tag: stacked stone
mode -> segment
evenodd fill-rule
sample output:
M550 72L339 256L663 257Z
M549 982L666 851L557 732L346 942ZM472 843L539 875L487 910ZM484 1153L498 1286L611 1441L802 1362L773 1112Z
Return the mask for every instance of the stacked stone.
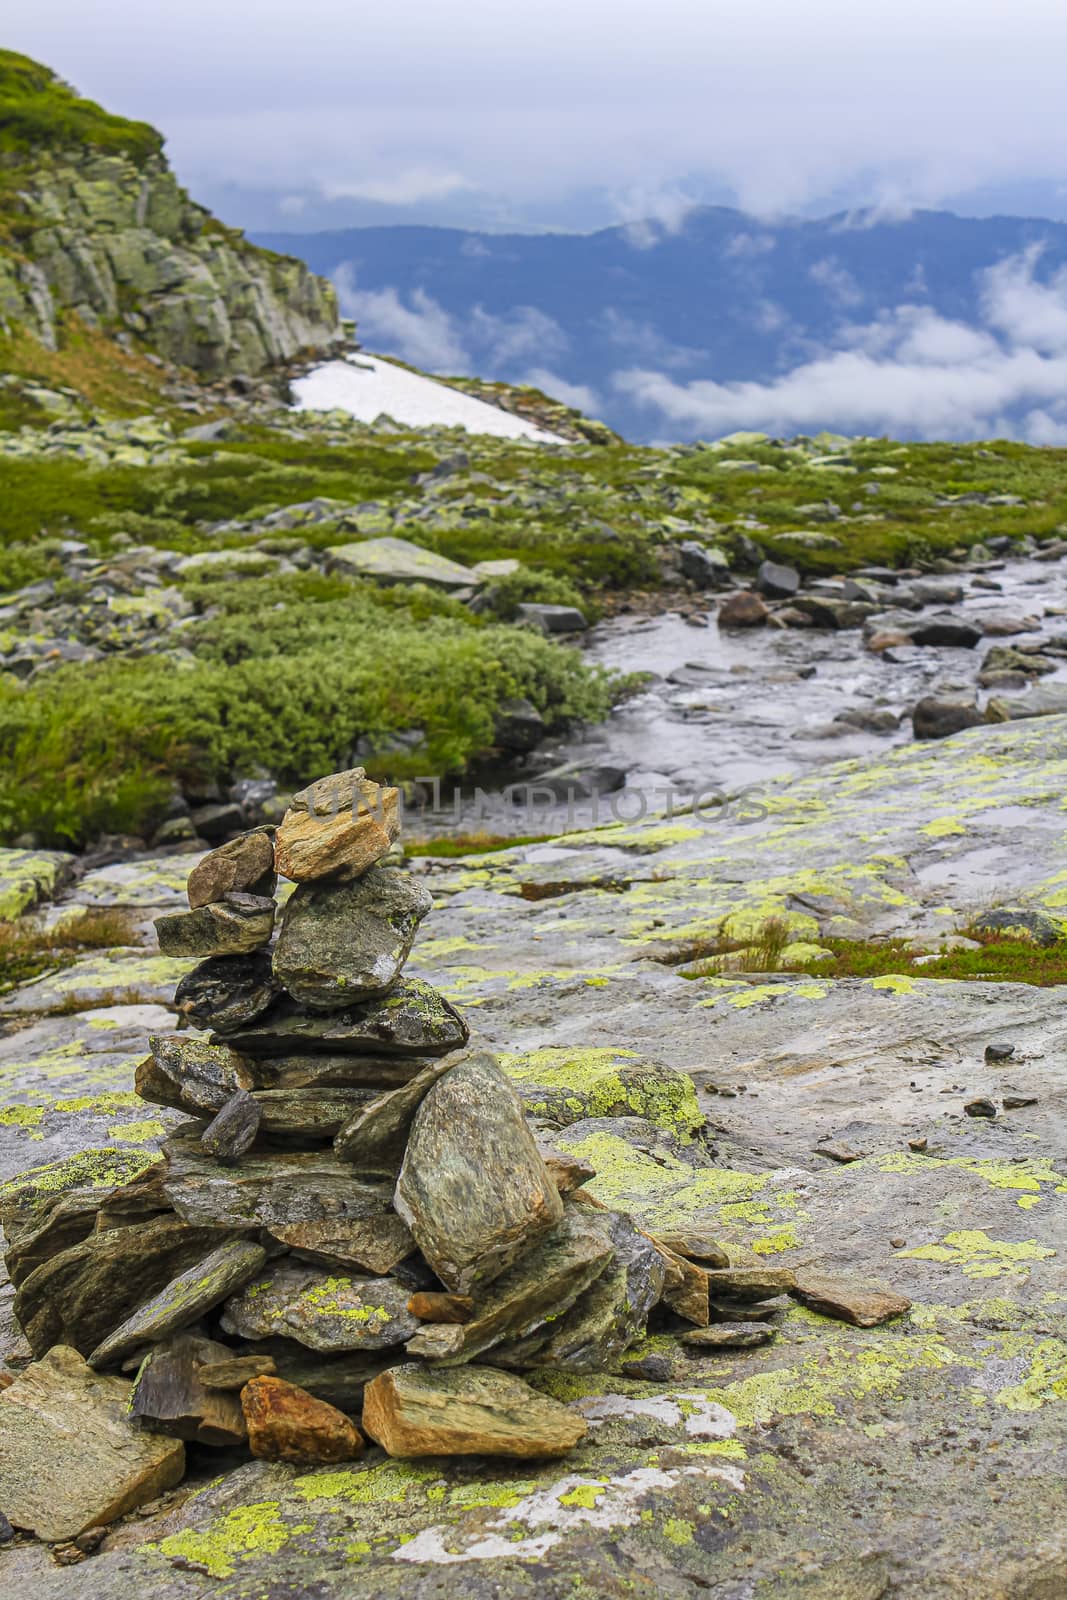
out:
M516 1373L552 1367L586 1372L618 1361L662 1297L693 1309L695 1267L583 1192L592 1169L536 1140L516 1091L489 1052L468 1048L468 1029L453 1007L428 984L403 978L403 967L431 898L420 882L393 864L398 796L356 770L325 778L296 796L278 830L255 829L204 856L188 877L189 910L156 922L162 951L203 958L177 989L176 1006L193 1029L155 1038L135 1080L141 1098L191 1114L166 1140L162 1158L99 1152L106 1165L93 1175L45 1172L8 1192L1 1205L19 1319L36 1356L35 1382L51 1389L121 1369L135 1374L128 1412L143 1432L223 1446L247 1442L255 1456L303 1462L347 1460L363 1451L365 1434L396 1456L486 1453L525 1458L565 1453L585 1435L583 1418L532 1389ZM295 883L276 924L278 874Z

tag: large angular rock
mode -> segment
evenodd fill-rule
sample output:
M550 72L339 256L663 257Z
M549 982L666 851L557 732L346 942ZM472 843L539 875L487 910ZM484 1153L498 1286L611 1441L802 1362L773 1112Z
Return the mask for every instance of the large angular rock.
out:
M247 1230L308 1221L362 1219L385 1211L392 1200L390 1183L363 1183L354 1177L351 1168L327 1153L278 1151L248 1154L236 1168L221 1168L190 1139L176 1138L166 1144L169 1166L163 1181L164 1192L177 1214L191 1224Z
M223 1243L176 1277L142 1305L101 1342L89 1357L90 1365L97 1367L118 1364L124 1356L181 1328L193 1324L204 1314L254 1277L264 1265L266 1253L262 1246L251 1240L235 1239Z
M226 1044L213 1044L176 1034L151 1036L148 1042L153 1055L138 1068L134 1085L142 1099L197 1111L217 1112L240 1090L249 1090L254 1086L255 1078L250 1063Z
M393 1278L332 1276L314 1267L284 1262L252 1282L226 1304L221 1323L226 1332L251 1340L283 1336L322 1352L383 1350L403 1343L417 1332L418 1322L407 1310L408 1291Z
M301 883L288 901L273 958L274 975L296 1001L314 1009L331 1011L385 995L399 978L421 920L432 907L432 898L424 886L408 875L389 869L373 868L351 883Z
M365 1055L443 1055L467 1042L468 1028L450 1004L435 989L419 980L409 979L400 981L386 997L342 1010L308 1015L291 1002L282 1002L253 1026L228 1037L228 1043L254 1057L290 1056L300 1054ZM407 1081L408 1074L396 1081Z
M548 1337L535 1349L513 1351L502 1345L491 1352L492 1361L501 1365L544 1366L580 1372L602 1370L644 1334L649 1314L662 1296L667 1266L652 1240L635 1227L627 1215L603 1209L589 1219L604 1231L614 1250L614 1258L563 1316L550 1323Z
M0 1504L11 1523L49 1541L72 1540L90 1528L106 1525L178 1483L185 1469L184 1448L180 1440L142 1432L127 1417L130 1383L95 1374L76 1351L58 1344L0 1393Z
M392 788L380 786L367 778L363 768L359 767L323 778L294 796L275 838L275 862L277 871L298 883L330 877L353 878L369 869L389 850L399 830L398 791Z
M299 1257L350 1271L362 1271L378 1276L389 1273L415 1250L415 1242L403 1220L394 1213L389 1212L357 1220L327 1220L276 1225L269 1229L270 1234Z
M795 1284L791 1291L794 1297L811 1310L860 1327L872 1327L905 1314L911 1307L911 1300L900 1294L881 1290L844 1278L805 1268L797 1270Z
M363 1427L392 1457L407 1458L453 1455L495 1455L525 1459L564 1455L580 1442L588 1428L584 1420L558 1402L537 1393L519 1379L490 1368L468 1366L460 1369L430 1371L414 1363L390 1368L368 1385L364 1396Z
M38 1266L21 1284L14 1299L14 1313L35 1354L41 1354L55 1343L69 1344L84 1354L95 1349L116 1327L179 1274L199 1260L220 1241L218 1232L210 1227L188 1226L174 1215L164 1213L132 1225L112 1227L92 1234Z
M270 955L263 950L246 955L212 957L200 964L178 984L174 997L175 1007L190 1023L200 1028L212 1028L216 1034L224 1035L254 1023L282 993L282 986L274 976Z
M283 1379L273 1376L254 1377L241 1392L241 1403L246 1421L250 1452L257 1458L270 1461L283 1461L298 1465L331 1464L359 1457L364 1449L364 1440L355 1425L338 1409Z
M227 1347L208 1339L182 1334L155 1346L146 1356L137 1373L129 1403L129 1416L140 1420L151 1431L194 1442L220 1447L238 1444L247 1436L244 1417L238 1395L217 1386L209 1389L200 1378L205 1364L226 1362L230 1354Z
M366 1171L392 1173L397 1171L403 1159L408 1133L416 1112L429 1090L455 1064L455 1057L446 1057L425 1067L408 1084L379 1096L362 1106L351 1119L340 1128L334 1140L334 1149L339 1159L348 1161Z
M501 1276L475 1294L471 1318L462 1326L437 1324L424 1326L408 1345L409 1353L450 1363L468 1361L503 1341L522 1341L563 1315L606 1268L613 1255L612 1241L589 1207L568 1205L559 1224L546 1234Z
M188 912L167 915L157 919L155 925L161 953L170 956L209 957L248 953L268 944L272 935L276 908L274 900L264 896L235 892L227 894L219 901Z
M528 1127L520 1098L488 1052L471 1052L432 1087L416 1113L396 1187L395 1208L409 1226L424 1257L448 1289L465 1294L494 1280L563 1216L563 1204Z
M470 569L406 539L393 536L383 536L332 547L327 551L328 565L343 572L389 584L424 583L447 589L474 587L478 581L477 574Z
M266 897L272 896L276 887L273 834L270 829L257 829L238 836L206 854L191 871L187 885L188 904L194 910L220 901L231 892L243 892Z

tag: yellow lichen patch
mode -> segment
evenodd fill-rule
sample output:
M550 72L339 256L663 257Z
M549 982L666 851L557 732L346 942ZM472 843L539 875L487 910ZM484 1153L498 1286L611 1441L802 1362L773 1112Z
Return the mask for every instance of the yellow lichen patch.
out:
M997 1391L994 1397L995 1403L1015 1411L1034 1411L1052 1400L1067 1401L1067 1342L1060 1339L1048 1339L1038 1343L1029 1350L1030 1364L1026 1377ZM1017 1352L1012 1351L1009 1359Z
M440 1477L439 1467L426 1466L419 1463L385 1460L369 1467L311 1473L297 1477L291 1485L292 1492L305 1501L337 1500L352 1504L401 1504L424 1483Z
M1055 1256L1055 1251L1042 1246L1035 1240L1012 1242L992 1240L983 1230L964 1229L945 1234L943 1241L895 1252L896 1257L939 1262L959 1266L966 1276L991 1279L1009 1273L1025 1276L1029 1273L1028 1263L1040 1261Z
M566 1507L576 1507L589 1510L594 1510L608 1488L607 1479L594 1482L590 1481L580 1483L570 1490L557 1496L559 1503Z
M925 836L936 839L957 835L962 835L966 833L966 829L957 817L947 816L932 820L919 830Z
M901 994L909 994L915 991L915 980L905 975L895 974L884 974L870 980L871 989L882 991L889 991Z
M156 1548L169 1559L177 1558L215 1578L230 1577L236 1570L238 1562L265 1555L273 1555L283 1548L293 1531L282 1521L278 1502L267 1501L235 1508L203 1530L186 1529L164 1537Z

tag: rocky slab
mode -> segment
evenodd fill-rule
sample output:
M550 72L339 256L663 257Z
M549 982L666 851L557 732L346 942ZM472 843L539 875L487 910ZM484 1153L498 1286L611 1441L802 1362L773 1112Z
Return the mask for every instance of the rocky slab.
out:
M310 1221L362 1219L385 1211L393 1196L390 1183L361 1182L353 1176L351 1168L325 1152L279 1151L247 1154L236 1168L222 1168L190 1139L176 1138L167 1144L168 1168L161 1182L164 1192L180 1218L202 1227L250 1229Z
M536 1392L520 1380L489 1368L469 1366L451 1371L430 1371L411 1363L387 1371L366 1387L362 1426L390 1455L409 1460L425 1456L486 1455L525 1459L565 1455L586 1435L586 1424L560 1404Z
M386 997L328 1013L307 1013L290 1002L280 1004L252 1027L228 1036L232 1047L258 1057L324 1054L335 1055L412 1056L445 1054L467 1042L468 1029L455 1009L429 984L413 979L401 979Z
M130 1352L161 1339L171 1333L194 1324L207 1312L255 1276L266 1260L266 1251L255 1241L236 1239L226 1241L176 1277L142 1305L101 1342L89 1357L90 1365L98 1368L116 1365Z
M105 1526L179 1482L186 1468L182 1442L138 1430L125 1413L131 1384L94 1373L75 1350L58 1344L0 1393L0 1502L10 1523L49 1541L72 1540L91 1527Z
M233 892L196 910L157 918L155 924L160 950L165 956L198 958L245 954L269 943L273 930L276 907L274 900L262 895Z
M407 1310L408 1291L394 1279L333 1275L316 1268L284 1262L254 1281L226 1304L221 1321L225 1331L249 1340L285 1336L320 1352L384 1350L403 1343L417 1331L417 1323Z

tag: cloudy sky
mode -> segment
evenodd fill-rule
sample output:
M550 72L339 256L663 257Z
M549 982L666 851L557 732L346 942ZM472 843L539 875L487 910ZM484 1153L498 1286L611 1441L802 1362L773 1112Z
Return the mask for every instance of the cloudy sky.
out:
M122 0L16 0L4 28L5 43L49 62L85 93L163 128L176 167L202 198L245 225L309 227L386 220L453 221L478 225L594 227L613 220L676 215L694 201L721 201L768 213L863 204L949 204L974 212L998 209L1067 217L1067 143L1063 113L1067 18L1065 0L795 0L542 0L527 8L494 0L356 0L186 0L174 7Z

